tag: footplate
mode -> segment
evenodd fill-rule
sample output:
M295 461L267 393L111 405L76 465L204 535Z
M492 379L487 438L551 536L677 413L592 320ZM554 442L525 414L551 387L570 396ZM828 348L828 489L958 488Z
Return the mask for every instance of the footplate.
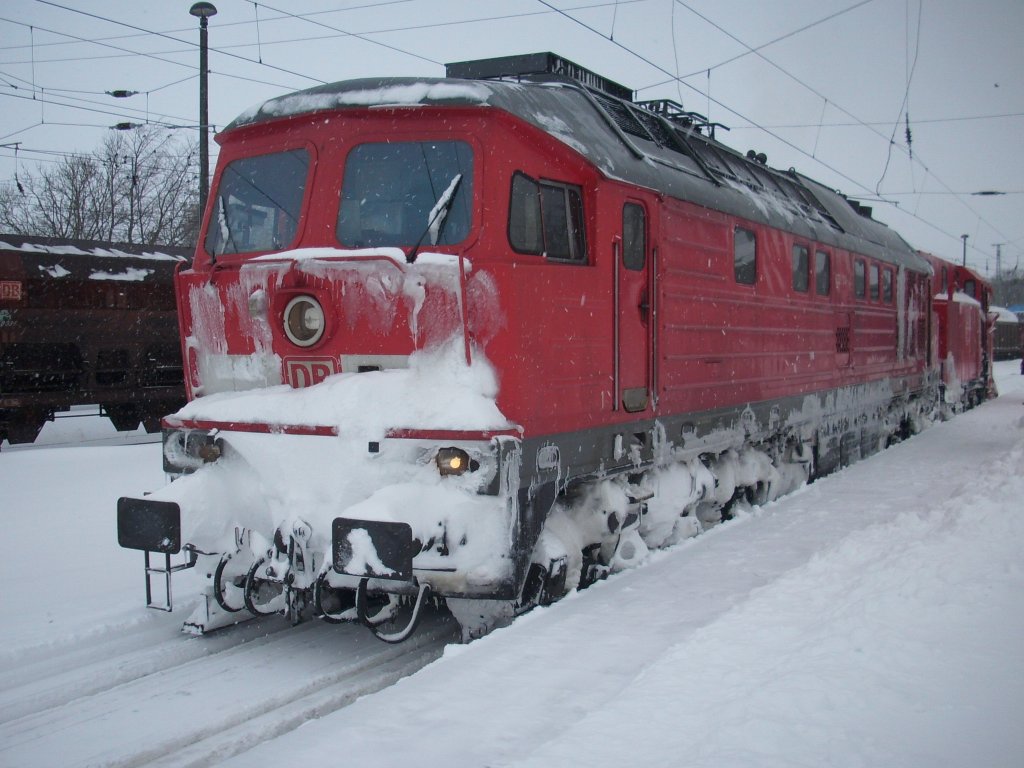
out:
M332 539L333 567L337 572L355 576L406 581L411 581L413 575L412 564L413 558L420 550L419 542L413 539L411 527L405 523L337 518L333 521Z

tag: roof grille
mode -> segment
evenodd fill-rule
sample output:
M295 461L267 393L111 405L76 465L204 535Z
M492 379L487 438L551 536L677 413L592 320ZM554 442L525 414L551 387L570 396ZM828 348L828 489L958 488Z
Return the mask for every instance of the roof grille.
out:
M551 52L538 53L450 63L446 64L446 77L465 79L491 79L520 78L526 76L551 75L573 79L591 88L627 101L632 101L633 90Z
M619 100L611 98L601 92L591 91L591 94L623 132L651 141L655 141L654 137L643 125L638 118L626 104Z

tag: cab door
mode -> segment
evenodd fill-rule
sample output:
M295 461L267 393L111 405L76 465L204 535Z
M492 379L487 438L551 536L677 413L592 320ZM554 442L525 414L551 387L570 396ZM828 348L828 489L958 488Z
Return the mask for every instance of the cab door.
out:
M646 207L639 201L628 200L622 205L620 234L615 238L615 294L616 316L615 331L616 397L614 409L635 413L647 410L652 404L654 297L651 277L652 273L651 222Z

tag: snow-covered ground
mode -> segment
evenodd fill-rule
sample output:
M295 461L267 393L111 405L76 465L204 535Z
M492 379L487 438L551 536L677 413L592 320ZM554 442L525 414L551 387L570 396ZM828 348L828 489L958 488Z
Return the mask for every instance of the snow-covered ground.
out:
M169 679L142 673L116 690L72 676L75 658L91 670L107 649L160 647L162 659L194 657L203 673L168 693L202 718L219 718L234 691L239 704L283 690L289 674L308 675L375 647L366 632L351 626L285 629L275 620L193 640L176 634L194 583L175 584L182 610L170 615L142 608L141 554L117 548L113 507L119 495L136 495L162 484L158 444L36 448L0 453L5 543L0 569L4 643L0 651L0 766L139 764L287 765L349 763L379 766L856 766L1021 766L1024 760L1024 574L1024 382L1018 361L996 364L1001 397L863 462L652 558L647 566L623 573L466 646L448 645L441 659L405 663L415 674L351 704L340 693L330 706L305 708L285 724L253 721L245 741L217 750L118 752L118 740L162 743L167 716L139 717ZM11 691L27 692L46 665L66 667L58 683L37 693L63 705L38 712ZM246 651L246 662L220 660L217 650L229 644ZM304 652L319 663L297 664ZM292 637L283 653L276 637ZM246 685L237 678L251 668Z

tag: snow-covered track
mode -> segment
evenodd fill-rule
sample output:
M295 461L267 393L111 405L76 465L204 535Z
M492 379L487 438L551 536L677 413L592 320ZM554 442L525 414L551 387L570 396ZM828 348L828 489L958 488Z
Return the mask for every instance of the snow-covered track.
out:
M240 625L209 638L191 638L175 634L169 622L154 624L154 630L84 645L2 672L8 683L0 697L0 765L45 767L162 765L185 766L211 765L344 706L363 695L382 689L440 656L445 645L458 637L454 623L431 615L412 642L396 647L377 642L360 626L329 626L316 621L292 628L280 618Z

